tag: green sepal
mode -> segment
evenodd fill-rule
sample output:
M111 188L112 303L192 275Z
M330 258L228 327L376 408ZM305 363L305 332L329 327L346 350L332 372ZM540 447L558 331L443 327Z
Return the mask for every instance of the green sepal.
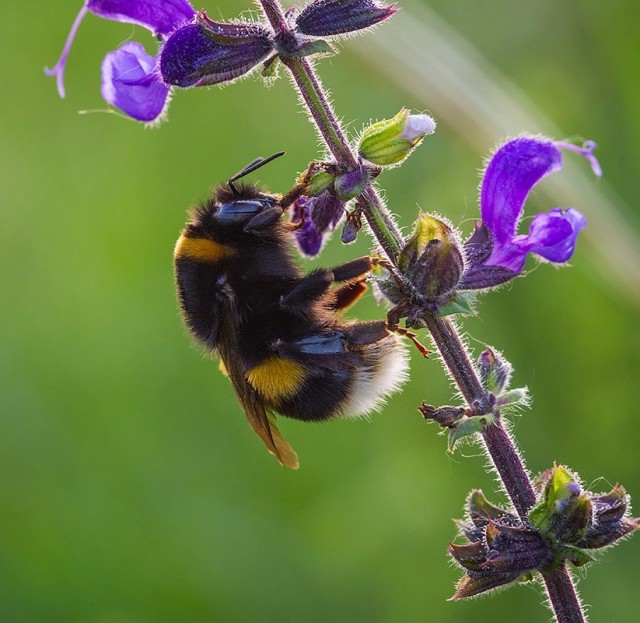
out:
M477 520L484 521L496 521L505 516L505 510L490 503L484 495L483 490L476 489L471 492L467 501L468 510L470 518L475 524Z
M563 466L554 465L552 469L548 471L549 477L545 485L541 501L530 511L529 516L530 522L543 533L548 533L557 507L561 502L569 497L567 486L574 482L573 478Z
M294 52L288 55L293 58L302 58L310 56L327 56L336 54L336 50L325 40L320 39L318 40L312 40L304 43Z
M542 495L542 499L531 511L529 515L530 522L541 532L551 538L567 544L575 543L584 537L592 522L592 503L588 495L583 492L576 478L563 466L554 465L552 469L547 472L548 476Z
M515 406L520 405L524 406L528 405L530 401L528 389L524 387L522 388L515 388L507 391L501 394L497 397L496 406L499 407Z
M448 241L451 230L446 223L427 213L420 213L416 222L415 220L413 231L407 239L398 257L398 265L401 270L405 271L416 262L426 249L428 244L433 240Z
M493 424L494 418L494 414L485 414L485 415L466 417L460 420L455 427L456 428L451 429L448 438L448 451L453 452L456 444L461 438L473 435L482 431L489 426Z
M314 197L319 195L332 186L335 180L335 176L327 171L325 170L319 170L312 174L306 183L305 193L307 196Z
M457 314L473 315L475 311L476 295L469 291L467 292L457 292L455 296L438 308L437 315L442 316Z
M565 554L565 558L571 562L574 566L578 567L583 566L590 563L595 561L595 559L582 549L570 546L566 546L564 549Z
M263 64L263 68L261 72L262 77L267 80L276 80L279 74L280 59L278 55L274 55L266 60Z

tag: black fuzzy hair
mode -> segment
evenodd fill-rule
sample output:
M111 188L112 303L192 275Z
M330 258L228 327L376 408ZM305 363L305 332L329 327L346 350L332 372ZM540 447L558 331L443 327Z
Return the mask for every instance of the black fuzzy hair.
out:
M279 196L271 194L261 189L256 185L248 183L234 183L237 193L227 185L221 185L214 188L212 194L213 198L217 204L222 204L240 200L251 200L271 198L279 201Z

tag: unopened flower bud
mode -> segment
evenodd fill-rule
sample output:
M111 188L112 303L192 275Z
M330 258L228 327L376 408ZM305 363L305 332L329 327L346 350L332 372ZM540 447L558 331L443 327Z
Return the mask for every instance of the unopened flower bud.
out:
M427 297L432 299L452 291L458 282L463 269L463 259L455 236L449 225L429 214L421 214L415 226L414 231L407 241L399 256L399 265L415 286Z
M346 221L341 236L341 242L344 244L349 244L355 241L358 233L362 227L361 211L357 208L347 214Z
M575 478L565 467L556 465L548 473L549 477L544 489L541 502L530 512L530 520L541 532L550 536L556 540L569 544L573 544L577 542L584 536L591 524L592 518L592 504L588 494L584 493L579 483Z
M360 139L359 152L362 157L372 163L381 166L394 166L405 160L420 143L426 135L433 134L437 125L431 116L424 114L411 115L409 109L403 109L392 119L375 123L364 130Z
M488 348L482 353L478 359L478 366L481 380L486 389L497 395L508 388L512 372L512 367L510 363L503 359L501 355L490 348Z
M333 36L345 34L368 28L392 16L397 10L394 5L385 5L375 0L315 0L302 10L295 20L299 32L314 36Z

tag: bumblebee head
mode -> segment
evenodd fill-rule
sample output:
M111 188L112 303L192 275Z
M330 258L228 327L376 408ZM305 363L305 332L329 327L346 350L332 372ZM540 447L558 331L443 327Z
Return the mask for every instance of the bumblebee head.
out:
M266 193L252 185L243 185L238 187L233 186L233 191L225 186L218 187L214 191L212 200L209 204L211 213L210 218L217 227L236 227L241 229L257 216L276 207L282 213L278 196Z
M281 239L283 205L280 196L269 193L252 184L236 183L243 177L284 154L280 152L268 158L260 158L252 162L222 185L215 188L210 198L192 214L192 219L189 225L192 235L203 235L221 243L254 244L257 236L266 241L272 238Z
M280 221L283 213L279 196L267 193L252 185L243 185L232 190L225 186L221 186L214 189L211 196L199 207L192 214L191 225L204 230L215 239L229 235L238 236L243 234L251 234L256 226L266 219L270 225Z

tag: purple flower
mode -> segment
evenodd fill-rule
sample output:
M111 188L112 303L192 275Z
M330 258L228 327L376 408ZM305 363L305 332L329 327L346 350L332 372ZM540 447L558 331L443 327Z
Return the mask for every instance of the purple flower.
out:
M128 115L140 121L151 122L161 116L166 106L170 89L161 79L158 72L158 58L147 54L141 44L129 42L107 55L102 65L102 94L107 102L122 109ZM59 60L53 68L45 70L48 75L55 76L60 97L65 97L64 72L68 56L77 31L88 11L106 19L143 26L159 37L165 38L179 26L191 20L196 13L187 0L87 0L75 19Z
M295 233L296 242L303 254L310 256L316 256L320 252L328 234L335 229L345 212L345 202L328 191L324 191L316 197L302 197L295 202L291 209L291 222L300 226Z
M181 87L211 85L232 80L249 72L272 52L273 48L269 33L262 25L247 23L220 23L209 19L202 13L198 13L197 24L188 24L175 31L166 42L160 56L160 69L163 80L169 84Z
M562 168L562 157L561 148L577 152L588 159L596 176L601 174L600 166L593 154L595 143L589 141L581 148L565 143L556 143L543 138L521 137L506 143L493 155L484 174L481 189L480 204L482 220L465 246L468 263L467 268L458 287L462 289L476 289L494 286L514 278L522 272L527 254L532 253L553 263L564 263L573 255L578 234L587 224L586 218L574 208L562 209L558 208L536 215L531 221L528 234L517 234L527 197L535 185L545 176Z

